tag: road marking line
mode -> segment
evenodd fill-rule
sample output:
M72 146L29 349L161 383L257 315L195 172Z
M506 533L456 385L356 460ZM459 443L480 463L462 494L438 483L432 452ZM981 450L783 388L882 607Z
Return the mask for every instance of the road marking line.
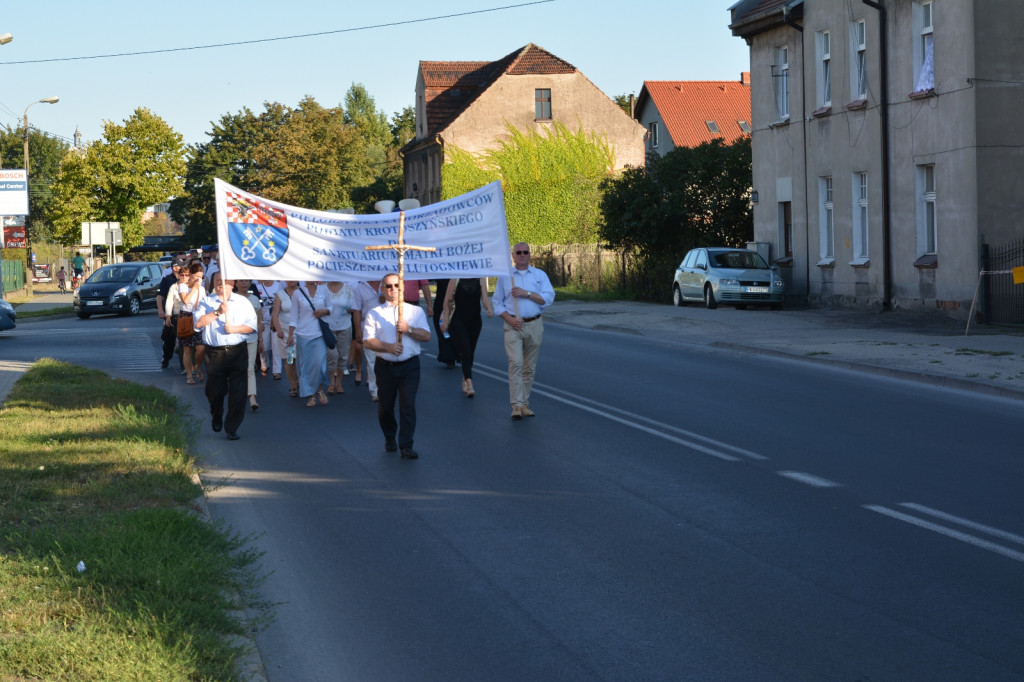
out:
M938 518L970 528L974 530L992 535L1014 543L1024 545L1024 537L995 528L981 524L915 503L901 503L900 506L915 510Z
M624 425L663 439L726 461L740 461L739 458L721 451L726 450L754 459L765 460L765 456L669 425L565 391L541 384L534 383L533 392ZM507 372L475 362L473 369L507 384ZM708 447L692 441L702 441L715 447ZM673 436L665 431L672 431L684 437ZM556 396L556 391L569 397ZM653 426L646 426L639 422L645 422Z
M777 473L782 476L811 486L820 488L835 487L841 487L841 484L832 481L827 479L803 472L791 471L778 471Z
M1007 548L990 541L980 538L934 523L878 505L864 505L865 508L879 513L946 536L1007 557L1020 562L1024 563L1024 553Z

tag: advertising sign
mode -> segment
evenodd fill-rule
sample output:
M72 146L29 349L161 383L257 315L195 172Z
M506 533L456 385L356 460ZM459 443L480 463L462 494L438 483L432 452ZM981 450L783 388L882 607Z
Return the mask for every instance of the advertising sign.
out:
M3 239L2 243L4 248L26 248L25 229L25 221L24 216L3 216Z
M29 212L29 207L27 174L24 169L0 169L0 215L9 216L27 216Z

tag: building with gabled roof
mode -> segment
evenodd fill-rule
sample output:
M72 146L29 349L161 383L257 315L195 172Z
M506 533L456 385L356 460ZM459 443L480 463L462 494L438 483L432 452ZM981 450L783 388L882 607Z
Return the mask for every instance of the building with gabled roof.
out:
M439 201L441 196L441 172L447 144L475 154L496 147L506 136L509 124L520 130L544 132L557 122L572 130L583 129L606 137L614 150L617 168L644 163L644 129L571 64L531 43L495 61L421 61L417 75L415 138L402 148L406 196L417 199L424 205Z
M662 156L677 147L695 147L715 139L721 139L728 144L751 133L750 73L744 72L738 81L645 81L634 107L634 118L647 129L647 152L649 161L652 156Z

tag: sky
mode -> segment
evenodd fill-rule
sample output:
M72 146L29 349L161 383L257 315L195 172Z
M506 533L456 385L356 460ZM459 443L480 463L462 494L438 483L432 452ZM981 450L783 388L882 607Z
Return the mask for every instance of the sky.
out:
M645 2L602 0L458 0L366 2L307 0L272 2L261 0L178 0L172 3L106 0L90 3L55 0L6 4L0 16L0 34L11 33L14 41L0 47L0 126L18 127L27 106L45 97L59 96L58 104L34 103L28 113L31 126L71 142L77 127L86 143L102 138L104 120L120 123L142 106L163 119L190 144L206 143L212 122L247 107L258 113L268 101L294 106L307 94L326 107L339 106L352 83L362 84L388 118L413 103L418 61L494 61L532 42L572 64L607 95L638 94L645 80L739 80L741 72L750 70L747 44L728 30L730 1L652 0ZM85 57L166 50L166 52L91 59ZM189 48L264 40L276 40L202 49Z

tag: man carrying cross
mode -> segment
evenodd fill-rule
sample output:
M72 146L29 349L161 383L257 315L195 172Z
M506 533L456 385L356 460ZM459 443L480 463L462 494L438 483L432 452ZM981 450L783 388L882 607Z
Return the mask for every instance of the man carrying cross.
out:
M378 419L385 438L385 450L390 453L400 449L402 459L415 459L419 456L413 448L413 439L416 423L415 399L419 384L421 344L429 342L431 335L426 317L421 307L403 302L398 274L387 274L380 283L386 301L369 312L363 325L363 342L365 347L377 354L374 369L378 390ZM396 421L394 410L396 397L399 403L400 421Z

